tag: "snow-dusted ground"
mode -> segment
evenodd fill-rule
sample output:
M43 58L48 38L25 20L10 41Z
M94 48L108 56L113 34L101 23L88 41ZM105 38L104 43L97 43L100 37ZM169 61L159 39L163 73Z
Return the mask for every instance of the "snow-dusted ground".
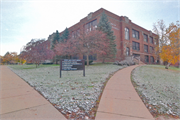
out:
M160 114L164 114L175 115L180 117L180 71L174 71L165 69L159 66L152 65L149 65L145 66L138 67L132 72L132 76L133 80L136 84L137 85L136 88L146 105L149 104L148 106L151 112L151 113L156 112Z
M68 114L75 113L80 117L83 119L86 116L92 117L89 115L89 111L96 105L96 101L97 101L102 91L102 89L106 80L110 73L114 72L126 66L120 66L109 64L95 64L85 68L85 77L83 77L83 72L82 70L78 71L62 71L62 78L59 78L59 66L43 67L35 68L35 64L34 66L30 65L22 65L10 66L10 69L20 76L22 78L32 86L38 91L47 99L53 104L54 104L56 108L60 109L63 114L70 113ZM80 115L77 114L82 114Z

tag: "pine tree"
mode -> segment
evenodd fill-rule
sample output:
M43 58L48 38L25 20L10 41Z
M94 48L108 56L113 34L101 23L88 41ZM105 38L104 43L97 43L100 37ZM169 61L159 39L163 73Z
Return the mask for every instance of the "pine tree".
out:
M52 49L54 49L55 44L60 42L60 36L58 30L56 30L56 32L52 42Z
M109 21L108 22L107 14L106 16L105 12L103 12L99 22L98 25L97 29L105 33L107 38L107 40L108 38L110 43L109 45L109 49L110 49L108 54L99 56L103 59L103 64L105 60L107 58L111 59L116 57L116 51L117 53L116 49L116 45L114 39L115 41L115 37L112 30L110 29L112 28Z
M67 27L63 32L61 36L60 34L59 41L59 43L62 44L66 42L69 38L69 31ZM65 56L57 56L56 54L55 59L57 65L57 62L58 60L63 58Z
M5 52L7 53L3 56L6 57L4 56L11 54L9 52Z
M66 28L63 33L61 37L60 38L60 42L63 42L69 38L69 32L68 28Z

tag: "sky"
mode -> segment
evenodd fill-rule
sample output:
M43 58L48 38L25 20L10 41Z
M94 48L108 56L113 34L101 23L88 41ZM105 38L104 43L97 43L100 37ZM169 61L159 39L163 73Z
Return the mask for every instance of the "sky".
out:
M134 23L148 30L153 30L153 24L160 20L164 20L166 26L173 22L180 21L180 0L0 0L0 55L4 56L6 52L16 52L19 54L23 47L32 39L44 38L47 39L49 35L58 30L59 32L63 31L66 27L70 27L77 23L83 18L87 16L90 12L94 12L99 9L103 8L117 15L122 16L126 16Z

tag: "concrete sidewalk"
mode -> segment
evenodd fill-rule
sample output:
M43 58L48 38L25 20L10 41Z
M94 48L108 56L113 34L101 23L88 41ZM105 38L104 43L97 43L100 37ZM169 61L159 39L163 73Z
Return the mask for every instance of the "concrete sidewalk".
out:
M153 120L154 119L153 117L145 106L135 90L131 82L131 72L137 65L133 66L131 66L118 71L112 76L106 85L106 86L103 92L100 102L96 116L96 120L103 120L105 119L110 120L114 119L115 120L144 120L149 119Z
M43 97L35 90L27 84L27 83L14 73L6 66L0 66L0 120L8 119L11 120L15 119L18 120L66 120L66 118L55 108Z

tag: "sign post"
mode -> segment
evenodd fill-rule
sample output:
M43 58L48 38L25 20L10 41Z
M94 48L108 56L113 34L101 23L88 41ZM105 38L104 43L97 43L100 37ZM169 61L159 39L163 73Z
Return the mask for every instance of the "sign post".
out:
M85 78L85 60L84 59L82 60L83 64L83 75Z
M79 70L83 70L83 76L85 76L85 61L84 60L76 59L63 59L65 60L60 60L60 79L62 75L61 72L62 71L72 71Z
M62 67L62 60L60 60L60 77L61 79L61 75Z

